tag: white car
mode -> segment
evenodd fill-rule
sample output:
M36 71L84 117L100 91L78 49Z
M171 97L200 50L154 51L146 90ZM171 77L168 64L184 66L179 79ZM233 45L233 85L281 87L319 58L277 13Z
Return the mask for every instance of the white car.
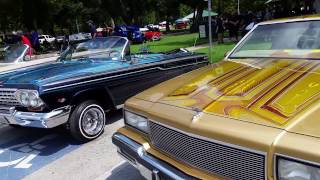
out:
M45 40L46 41L50 43L51 43L55 41L55 37L54 37L50 35L41 35L40 34L39 39L40 44L43 44Z
M49 63L57 60L58 56L58 54L54 53L49 54L37 55L28 55L28 50L29 52L30 48L28 45L21 44L18 44L14 45L8 46L7 50L5 51L3 56L0 56L0 74L5 73L12 71L14 71L17 69L31 66L40 64Z

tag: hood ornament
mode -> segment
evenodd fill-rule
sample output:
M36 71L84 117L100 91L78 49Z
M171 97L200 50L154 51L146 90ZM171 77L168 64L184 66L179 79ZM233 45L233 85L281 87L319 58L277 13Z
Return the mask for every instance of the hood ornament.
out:
M192 110L194 110L196 112L193 117L192 120L192 122L194 122L198 121L203 114L202 110L198 108L193 107Z

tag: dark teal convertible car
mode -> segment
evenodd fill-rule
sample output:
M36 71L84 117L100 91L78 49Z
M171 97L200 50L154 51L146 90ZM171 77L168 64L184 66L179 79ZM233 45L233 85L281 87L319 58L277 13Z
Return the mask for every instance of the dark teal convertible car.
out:
M102 134L107 120L106 111L120 108L126 99L147 88L164 81L179 75L206 65L208 62L206 55L193 53L182 49L166 53L148 53L130 54L130 48L128 40L122 37L110 37L106 38L99 38L84 42L68 48L58 59L58 61L24 68L13 71L0 74L0 121L15 126L43 128L51 128L63 125L70 131L72 136L81 141L89 141L96 138Z

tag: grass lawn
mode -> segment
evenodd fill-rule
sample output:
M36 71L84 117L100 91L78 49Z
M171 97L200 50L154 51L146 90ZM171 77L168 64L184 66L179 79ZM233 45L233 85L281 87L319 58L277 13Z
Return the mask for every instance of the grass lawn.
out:
M149 48L150 48L150 52L164 52L180 48L185 48L194 46L195 41L197 45L202 44L208 43L206 39L198 39L198 33L192 33L194 34L173 35L168 36L164 36L160 41L150 42L146 43ZM228 51L229 51L236 45L233 43L226 43L224 44L218 45L214 45L212 52L212 62L216 62L221 60L224 58L224 54ZM131 52L134 53L138 53L140 48L143 45L139 44L135 44L131 45ZM197 52L204 53L208 54L208 48L205 48L201 49L195 51Z
M184 48L194 46L195 41L197 40L197 44L200 44L206 42L206 40L199 40L198 37L198 33L194 33L190 34L176 35L164 36L160 41L150 42L145 43L150 47L150 51L153 52L163 52L172 50L180 48ZM131 51L132 53L136 53L140 51L139 50L141 46L141 44L134 44L132 45L131 46Z
M224 44L218 44L220 45L215 44L212 50L211 55L211 62L217 62L223 59L226 52L230 51L235 45L235 43L226 43ZM205 48L201 49L195 51L197 52L204 53L208 54L209 53L209 49L208 48Z

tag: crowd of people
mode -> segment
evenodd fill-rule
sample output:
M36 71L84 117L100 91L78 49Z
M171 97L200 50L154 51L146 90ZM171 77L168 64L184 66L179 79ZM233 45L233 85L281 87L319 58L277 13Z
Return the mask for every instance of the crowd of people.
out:
M31 55L36 51L40 51L40 45L39 36L38 32L34 30L34 31L24 33L20 32L14 32L11 34L10 35L6 34L0 36L0 45L3 44L16 44L18 43L27 45L30 47L32 47L32 51L31 48L28 52L29 55Z
M265 20L272 19L265 16L262 17L249 11L247 14L243 15L236 15L238 14L230 15L220 15L212 18L212 30L213 36L218 42L219 43L224 43L224 40L227 36L229 39L229 41L235 41L235 42L239 41L241 37L242 37L246 34L259 22Z
M39 33L35 30L34 30L30 32L29 31L23 32L19 31L17 32L13 32L9 34L6 34L0 35L0 45L13 44L24 44L29 46L30 47L29 55L31 55L35 53L40 53L44 51L46 49L53 48L51 47L55 46L55 43L50 43L45 40L41 43L39 37L40 39Z
M49 42L45 39L43 39L41 43L40 40L41 35L35 30L30 31L26 31L22 32L23 31L14 32L7 34L0 34L0 47L5 45L8 44L8 45L20 43L21 44L25 44L29 46L33 50L29 53L31 54L36 53L44 53L53 50L59 50L62 48L66 49L65 48L69 45L70 41L78 41L78 37L80 40L84 38L85 37L79 37L82 34L80 33L72 35L68 35L70 34L62 31L61 36L57 36L53 42ZM88 22L87 20L87 30L84 32L87 32L91 34L90 38L110 36L113 32L113 28L106 26L107 27L102 27L99 25L97 29L96 26L93 22L94 21L89 20ZM72 37L74 37L77 39L72 39Z
M212 18L212 22L213 36L218 42L219 43L224 43L225 36L229 37L229 40L237 42L238 41L245 35L259 22L267 20L273 19L271 12L267 10L263 12L261 11L256 13L250 12L250 11L245 14L237 15L239 14L227 15L220 15Z

